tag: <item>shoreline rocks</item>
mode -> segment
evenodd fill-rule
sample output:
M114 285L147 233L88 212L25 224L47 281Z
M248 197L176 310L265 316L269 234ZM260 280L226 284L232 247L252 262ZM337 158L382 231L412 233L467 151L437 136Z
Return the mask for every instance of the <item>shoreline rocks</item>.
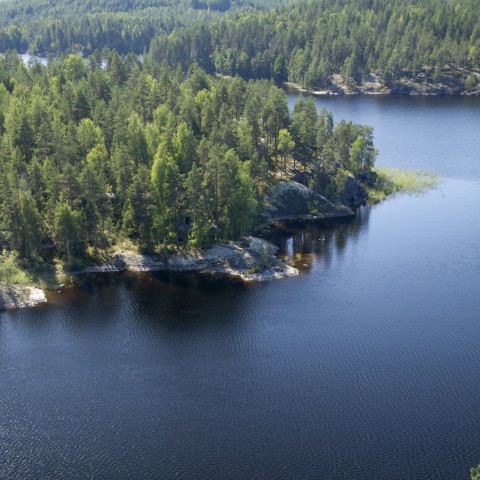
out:
M293 181L286 181L276 184L270 193L267 206L262 214L263 220L263 226L276 222L284 220L320 220L336 218L351 217L355 215L354 211L350 208L340 203L334 203L308 187L300 183Z
M285 88L300 92L318 96L333 95L397 95L420 96L440 96L444 95L465 96L480 96L480 70L467 70L445 65L440 72L435 72L435 68L424 68L416 72L402 72L399 79L388 81L383 76L373 72L369 73L361 84L348 85L340 74L333 74L328 88L321 90L315 90L304 88L300 85L289 82L284 83Z
M367 193L364 187L361 182L350 174L349 174L346 179L345 185L341 194L340 199L343 204L348 205L353 207L357 207L366 204L368 197Z
M256 237L246 237L238 242L231 242L227 244L217 244L204 251L193 254L176 254L163 260L150 255L132 253L121 250L115 253L111 260L103 265L88 267L72 273L76 275L88 273L102 273L128 271L135 272L154 272L158 271L187 272L195 272L203 274L223 275L231 277L238 277L245 281L264 281L298 275L298 270L286 264L275 257L278 248L266 241Z
M265 240L255 237L245 237L239 241L213 245L210 249L192 254L175 254L164 260L148 255L119 250L108 261L101 265L87 267L77 271L70 272L71 276L93 273L105 273L129 271L134 272L176 272L195 273L238 278L246 282L261 282L295 276L299 274L298 270L275 257L278 248ZM35 306L47 302L44 290L37 287L26 287L14 286L9 289L0 286L0 311Z
M74 275L130 271L131 272L175 272L196 273L237 278L247 282L262 282L299 275L299 271L275 257L279 249L267 241L257 237L242 237L239 241L222 244L216 244L203 251L184 253L177 253L164 258L122 250L117 250L105 263L84 268L67 273ZM262 215L263 224L258 227L257 232L267 225L286 220L303 220L312 221L355 216L354 210L341 204L335 204L306 186L293 181L279 182L272 190L268 205ZM40 288L15 286L9 289L0 287L0 310L19 308L38 305L47 301L44 291Z
M48 302L44 292L41 288L26 286L27 287L19 286L15 286L10 288L0 287L0 311L11 310L11 309L31 307Z

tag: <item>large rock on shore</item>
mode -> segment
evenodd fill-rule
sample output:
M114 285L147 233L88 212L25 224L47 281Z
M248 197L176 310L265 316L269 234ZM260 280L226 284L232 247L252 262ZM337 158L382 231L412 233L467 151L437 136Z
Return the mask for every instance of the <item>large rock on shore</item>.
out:
M207 274L223 275L240 278L247 281L263 281L297 275L299 271L276 258L277 247L262 239L255 237L244 237L240 241L213 245L209 249L185 254L180 253L161 258L121 250L116 252L108 262L102 265L88 267L76 273L96 273L120 271L148 272L163 271L186 272L197 272Z
M348 175L346 179L345 185L341 194L340 199L343 204L353 207L357 207L361 205L365 205L368 197L367 193L362 183L351 175Z
M377 173L373 171L369 171L365 172L362 172L358 174L357 179L363 184L371 187L375 187L377 185L378 181L378 173Z
M327 89L322 91L312 91L290 84L296 90L321 95L349 95L353 94L376 95L469 95L480 96L480 70L476 68L472 69L465 69L444 65L439 72L433 67L424 68L415 72L403 71L398 79L388 79L377 72L370 72L361 83L353 85L348 82L339 74L332 75Z
M313 190L299 183L292 181L287 181L276 184L269 195L269 204L263 213L264 218L266 222L293 219L319 219L350 216L354 215L353 211L344 205L340 204L335 204Z
M277 247L265 240L255 237L245 237L240 241L227 244L216 245L204 252L204 258L208 263L201 271L208 273L226 274L226 275L240 278L247 281L264 281L298 275L298 270L288 265L276 258Z
M27 287L15 286L10 288L0 287L0 311L35 306L39 304L47 302L45 294L42 289L34 287Z

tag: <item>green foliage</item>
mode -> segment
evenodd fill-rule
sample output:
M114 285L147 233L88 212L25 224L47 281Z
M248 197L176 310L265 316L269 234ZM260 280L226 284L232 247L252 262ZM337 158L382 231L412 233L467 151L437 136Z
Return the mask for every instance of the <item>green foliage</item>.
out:
M291 154L295 147L295 143L292 139L290 132L286 129L281 129L279 132L279 136L278 149L281 155L282 159L282 175L287 173L287 166L286 164L287 156Z
M265 243L262 247L261 255L260 259L263 267L266 268L270 267L272 261L271 258L271 253L267 245Z
M11 48L45 54L49 52L77 52L92 53L105 47L113 48L122 53L135 52L141 54L149 45L154 35L167 35L175 29L193 25L202 25L206 22L226 16L232 16L241 12L246 13L282 3L278 0L251 0L247 2L236 0L134 0L99 0L94 2L78 1L74 2L33 0L26 0L20 4L12 0L2 1L2 8L0 12L0 52ZM195 30L196 42L188 48L195 48L200 55L204 50L201 27ZM121 79L118 61L114 58L112 67L116 72L117 81Z
M246 15L236 18L223 18L206 26L192 26L166 35L158 34L152 41L148 58L169 58L171 62L185 66L193 60L207 70L230 76L239 75L244 78L269 78L278 82L287 80L313 89L329 87L333 74L341 74L348 86L365 80L369 73L382 74L389 84L404 76L413 76L420 70L424 70L430 78L437 79L445 65L468 70L480 67L480 42L478 25L480 20L480 3L474 0L317 0L300 2L288 9L279 9ZM182 41L191 44L201 43L201 48L193 48L188 56L180 47ZM472 90L475 77L470 76L465 87Z
M480 480L480 463L477 467L471 468L470 472L471 476L471 480Z
M478 86L478 75L472 71L480 67L480 3L476 0L307 0L297 2L285 0L137 0L110 0L66 2L59 0L26 0L20 4L12 0L3 1L0 13L0 52L12 49L44 54L74 53L93 54L89 65L98 69L102 59L106 60L106 70L115 85L124 85L135 56L123 60L119 54L147 54L144 62L158 70L158 62L191 71L188 78L194 95L205 86L206 77L202 76L202 69L209 73L255 79L266 78L277 82L290 81L312 89L329 87L333 74L341 74L347 85L352 86L365 80L371 72L381 74L389 84L404 76L413 76L421 70L431 79L439 79L445 65L452 66L463 79L467 92ZM69 58L63 81L76 82L87 74L78 54ZM10 91L17 78L9 78L0 68L0 79ZM84 88L74 92L80 111L84 106ZM144 78L136 87L139 104L146 89L139 86L148 81ZM293 3L290 8L270 8Z
M382 167L377 167L374 171L378 174L378 178L374 186L367 187L369 201L372 203L377 203L381 201L387 196L397 192L413 194L423 194L429 190L437 187L440 182L440 178L436 175L432 173L419 170L404 170Z
M22 273L18 266L18 256L17 252L13 251L3 251L0 255L0 285L4 285L9 289L19 276Z
M478 77L477 77L473 75L468 75L465 81L465 89L468 91L472 91L477 87L478 83Z
M77 250L80 237L80 212L73 210L69 204L61 200L57 205L55 213L55 227L57 246L58 250L66 259L69 266L73 265L73 257Z
M340 168L335 173L333 177L333 183L335 190L335 194L334 194L336 197L344 190L347 180L349 173L347 170Z
M311 160L315 147L316 135L317 113L314 101L312 97L308 97L305 102L302 98L295 104L292 117L292 135L295 145L295 158L299 160L305 169L307 163Z
M300 162L304 169L322 168L332 186L349 168L356 172L370 169L374 160L372 128L343 121L334 127L332 115L324 111L318 116L313 99L300 100L290 116L285 92L268 81L245 81L239 77L215 79L197 65L191 67L185 80L181 71L173 71L167 64L145 63L109 51L106 71L99 69L99 55L83 60L77 55L70 55L46 66L34 65L26 69L12 52L0 60L0 68L13 83L0 89L0 114L4 121L0 136L0 239L8 249L16 250L23 263L43 263L60 256L69 267L85 263L89 256L98 256L119 241L129 241L143 251L192 246L202 247L213 241L233 239L253 231L271 185L281 175L288 176L287 162Z
M389 179L394 185L395 190L401 192L419 194L424 193L429 190L436 187L439 183L440 180L438 176L432 173L419 170L403 170L391 168L382 168L377 168L380 178Z
M363 127L361 133L351 145L350 147L349 170L355 174L366 171L370 171L374 164L378 152L374 149L373 142L373 130L369 127Z
M160 238L165 245L167 241L175 238L175 222L178 217L176 209L177 209L181 187L181 181L179 169L173 158L169 153L164 143L159 148L154 160L151 178L155 212L154 223L154 230L158 238Z

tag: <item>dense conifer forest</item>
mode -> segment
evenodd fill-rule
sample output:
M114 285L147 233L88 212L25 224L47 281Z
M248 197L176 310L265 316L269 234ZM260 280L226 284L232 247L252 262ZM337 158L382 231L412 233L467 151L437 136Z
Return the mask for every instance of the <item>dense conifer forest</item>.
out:
M340 74L347 82L360 83L372 72L379 74L389 83L406 74L412 76L425 69L431 69L433 77L439 77L446 64L456 70L476 70L463 80L467 90L477 86L480 57L480 3L475 0L314 0L289 3L270 0L243 2L228 0L144 0L133 3L128 1L72 2L29 0L20 3L9 0L3 4L0 14L0 51L12 48L42 54L68 52L90 54L96 49L115 48L120 53L148 53L157 63L165 60L173 67L180 65L185 69L194 61L209 73L237 75L247 79L270 79L294 82L309 88L326 87L334 74Z
M474 0L316 0L297 4L288 10L267 12L243 17L240 21L224 20L212 25L210 30L212 39L211 54L209 59L193 58L207 68L212 68L211 58L215 71L227 74L239 74L248 78L272 78L278 81L290 81L310 87L326 86L333 74L340 74L348 81L361 82L369 72L377 71L388 80L393 80L406 70L412 74L425 67L434 67L439 75L444 64L450 64L458 68L478 68L480 61L480 3ZM160 57L171 53L163 51L153 40L151 53Z
M133 54L123 58L111 50L103 70L101 57L98 53L86 59L74 54L49 62L46 66L36 63L27 68L16 53L9 52L0 62L0 244L30 262L42 263L58 256L71 265L124 239L129 239L145 252L173 245L179 248L200 247L214 241L230 239L249 233L256 226L269 189L276 182L304 169L317 172L318 185L311 181L312 187L333 199L337 198L349 172L358 173L370 170L375 159L372 128L343 121L335 125L330 113L323 111L318 115L312 98L300 99L290 116L285 92L269 81L246 81L237 76L215 79L194 63L186 74L179 68L172 70L167 63L141 63Z
M56 0L52 1L38 0L20 2L7 0L3 2L0 14L0 51L13 48L22 52L28 51L44 54L51 53L58 54L68 52L90 54L96 49L114 48L120 53L134 52L139 54L147 50L152 38L156 36L167 36L175 29L181 29L195 25L201 31L207 24L225 16L251 12L286 3L286 0L143 0L136 1L126 0L73 1Z

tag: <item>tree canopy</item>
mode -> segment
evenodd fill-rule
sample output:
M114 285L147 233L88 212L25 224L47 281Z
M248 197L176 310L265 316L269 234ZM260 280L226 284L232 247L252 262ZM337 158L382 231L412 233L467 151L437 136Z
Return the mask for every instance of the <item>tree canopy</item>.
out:
M251 79L269 79L294 82L309 88L326 87L334 74L340 74L348 84L362 83L373 71L392 83L402 75L413 75L425 69L430 69L437 78L446 64L458 72L480 68L480 3L476 0L304 0L299 2L275 0L138 0L111 0L66 2L60 1L26 0L19 2L6 0L0 12L0 52L9 49L45 54L56 54L81 52L86 55L105 48L115 49L120 53L146 54L157 62L167 61L172 68L179 65L186 71L192 63L197 63L208 73L217 73ZM473 74L465 78L466 91L476 88L478 76ZM116 68L114 59L111 68Z
M107 0L66 2L62 0L24 0L20 2L12 0L4 0L0 12L0 51L13 48L23 52L27 51L45 54L49 53L82 52L86 54L92 53L95 49L114 48L121 53L134 52L140 54L147 50L153 36L170 34L174 29L180 29L194 25L204 25L221 17L260 10L287 3L283 0Z
M312 98L300 99L290 115L285 92L269 81L246 81L238 77L213 78L197 65L191 65L187 74L165 63L145 62L110 51L106 60L106 69L101 69L96 54L86 59L74 54L48 62L46 66L36 63L27 68L15 53L9 51L0 62L0 246L19 253L20 258L41 262L60 255L69 265L126 237L146 251L169 245L204 245L217 240L233 239L253 231L270 185L294 172L286 166L293 159L298 168L317 171L333 180L339 171L356 173L371 169L375 158L372 128L343 121L334 126L332 115L324 110L318 115ZM312 186L335 200L338 195L334 180L324 183L312 181Z

